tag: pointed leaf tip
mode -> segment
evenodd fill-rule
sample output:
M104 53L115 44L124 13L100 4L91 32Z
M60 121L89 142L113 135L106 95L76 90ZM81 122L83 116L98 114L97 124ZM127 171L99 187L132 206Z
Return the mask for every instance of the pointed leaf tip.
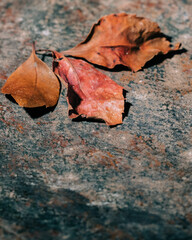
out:
M7 80L3 87L2 86L1 92L5 94L10 94L20 106L30 108L43 106L50 107L56 105L57 101L58 101L60 89L60 85L58 80L56 76L48 66L36 56L35 51L35 45L33 44L32 52L29 58L13 72Z

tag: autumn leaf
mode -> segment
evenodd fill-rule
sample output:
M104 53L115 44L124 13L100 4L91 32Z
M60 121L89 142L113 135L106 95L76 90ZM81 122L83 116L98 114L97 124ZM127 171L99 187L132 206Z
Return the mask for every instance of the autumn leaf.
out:
M63 52L63 54L78 57L83 58L87 60L92 63L97 64L109 68L114 68L115 65L121 64L128 67L133 71L137 71L143 67L147 61L151 59L159 53L167 54L170 50L177 50L180 46L180 44L177 44L174 49L171 49L170 43L163 35L160 31L160 28L157 23L152 22L148 19L131 14L121 13L117 14L113 14L102 17L96 24L94 24L90 32L85 40L73 48Z
M69 112L70 118L75 118L80 115L89 118L93 118L102 119L109 125L114 125L122 123L122 115L124 111L124 105L123 88L116 83L111 79L96 69L88 63L82 60L78 59L69 59L65 57L61 54L54 51L55 58L53 64L54 72L60 76L68 85L67 99L69 106Z
M59 97L60 88L60 84L56 76L49 67L36 56L35 52L35 48L33 45L33 49L30 57L10 75L3 87L2 86L1 92L5 94L10 94L20 106L30 108L43 106L50 107L56 105Z

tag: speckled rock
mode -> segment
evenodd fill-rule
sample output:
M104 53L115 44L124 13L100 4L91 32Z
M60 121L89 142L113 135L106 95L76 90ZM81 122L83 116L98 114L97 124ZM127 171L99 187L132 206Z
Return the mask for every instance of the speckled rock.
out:
M69 49L84 39L93 24L103 15L120 12L135 13L139 16L147 17L159 24L163 33L171 37L173 43L181 42L183 49L174 54L159 56L146 64L142 71L134 73L123 67L108 71L100 69L128 91L126 109L127 113L122 125L111 128L101 122L94 121L70 120L67 113L66 90L62 88L58 105L53 109L38 108L29 110L22 108L0 93L0 240L73 240L77 239L90 240L94 239L113 240L157 239L179 240L192 239L192 132L191 128L192 118L192 37L192 17L192 2L188 0L177 1L171 0L107 0L45 0L41 1L17 0L0 0L0 88L5 83L6 79L30 54L32 41L36 40L37 48L47 48L59 51ZM45 56L44 61L51 67L51 59Z

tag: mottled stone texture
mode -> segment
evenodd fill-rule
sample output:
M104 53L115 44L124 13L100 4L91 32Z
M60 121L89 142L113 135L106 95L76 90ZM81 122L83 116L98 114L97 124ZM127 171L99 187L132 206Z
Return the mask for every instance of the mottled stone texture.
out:
M174 240L192 239L192 186L191 182L192 160L192 133L191 129L192 115L192 82L191 78L192 58L192 18L192 0L117 0L9 0L0 0L0 87L2 87L7 78L30 54L32 41L36 40L38 48L51 48L59 51L69 49L84 39L92 24L104 15L117 12L135 13L157 22L165 34L172 37L172 42L182 42L184 50L162 57L158 57L146 65L142 71L134 73L125 68L118 68L114 71L102 71L127 90L128 114L121 125L111 128L101 122L85 121L72 121L67 117L66 89L62 89L59 101L55 109L47 110L43 108L28 110L20 107L0 93L0 240L73 240L77 239L90 240L94 239L105 240L165 239ZM51 59L45 56L44 60L51 66Z

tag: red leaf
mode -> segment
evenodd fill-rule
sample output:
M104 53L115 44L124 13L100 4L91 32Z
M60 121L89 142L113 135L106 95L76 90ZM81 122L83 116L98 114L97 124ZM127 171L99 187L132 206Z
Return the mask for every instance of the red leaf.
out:
M69 114L71 118L75 118L81 115L89 118L93 118L102 119L109 125L114 125L122 123L122 115L124 111L124 105L123 88L120 86L107 76L102 73L86 62L82 60L74 59L68 59L59 53L57 52L53 52L55 56L54 64L53 65L55 73L60 75L65 81L68 85L68 89L67 98L69 106Z
M125 65L134 71L137 71L143 67L147 61L151 59L159 53L165 54L172 50L177 50L180 46L180 44L177 44L174 49L171 49L169 41L161 34L159 26L155 23L145 18L139 17L132 14L120 13L118 14L113 14L102 17L98 22L99 23L94 24L90 32L85 40L73 48L63 52L66 56L67 55L84 58L90 62L96 64L109 68L113 68L115 66L119 64Z

